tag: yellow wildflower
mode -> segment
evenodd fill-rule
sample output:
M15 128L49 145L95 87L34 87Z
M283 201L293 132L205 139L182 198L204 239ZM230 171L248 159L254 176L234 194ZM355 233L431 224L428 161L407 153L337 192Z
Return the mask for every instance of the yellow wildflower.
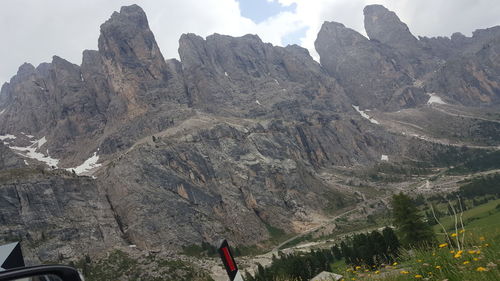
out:
M440 269L443 268L439 265L435 266L436 269Z
M474 254L477 252L474 250L469 250L468 253L470 254Z
M399 272L402 274L409 274L409 271L403 271L405 270Z
M439 245L439 248L442 248L448 246L448 243L443 243Z
M419 274L415 275L415 278L423 278L423 276Z
M355 280L357 279L353 277L352 279L351 277L351 280Z
M393 266L395 266L399 263L395 262L394 261Z
M470 263L470 261L464 261L463 264L465 265Z
M489 244L487 243L482 246L486 247L489 247Z
M452 254L456 252L453 250L451 250L450 253L452 253Z
M485 237L482 236L478 239L481 241L485 241Z
M378 270L374 272L376 273L374 274L380 274L380 271Z
M420 259L417 260L418 263L422 263L424 261Z
M476 258L473 258L474 261L478 261L480 259Z
M452 232L451 237L456 237L457 235L457 233L453 233Z
M488 269L483 267L479 267L475 270L479 272L488 271Z
M361 266L356 266L355 269L357 270L361 269Z
M460 233L464 233L466 231L463 229L458 232Z
M475 252L476 254L480 254L482 252L480 250L476 250Z

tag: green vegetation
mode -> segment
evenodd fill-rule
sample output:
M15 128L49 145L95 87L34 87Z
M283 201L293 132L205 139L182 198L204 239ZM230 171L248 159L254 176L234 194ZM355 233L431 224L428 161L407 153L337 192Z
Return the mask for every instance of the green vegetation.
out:
M447 173L452 175L473 173L477 172L486 171L494 169L500 169L500 151L495 151L490 153L481 153L470 159L464 163L448 170Z
M499 280L500 274L498 263L500 251L500 236L498 230L490 236L479 236L474 233L461 233L466 236L464 247L460 249L452 247L446 243L441 244L431 249L415 249L405 252L401 257L399 262L388 265L381 269L375 270L362 268L355 270L346 269L345 272L344 280L350 280L354 278L357 280L373 280L374 278L384 281L433 280L447 280L451 281L478 280L494 281Z
M479 205L468 210L463 212L463 216L462 217L464 224L467 229L482 233L488 232L488 229L500 228L500 210L496 207L500 202L500 198L489 202L485 204ZM454 230L454 216L447 216L439 219L440 221L447 231ZM437 233L442 230L441 226L435 224L434 229Z
M202 242L201 245L194 245L196 244L185 246L183 248L183 252L185 255L192 256L200 257L205 256L213 257L218 255L217 249L218 248L206 242Z
M438 199L432 203L440 209L450 212L447 207L451 203L456 212L461 212L460 204L469 205L469 209L456 217L462 217L466 229L455 228L455 217L442 214L440 221L446 228L451 239L443 242L446 237L442 235L438 238L442 242L439 246L431 228L423 221L421 216L424 212L417 209L417 204L423 208L429 200L422 197L412 199L405 195L398 194L392 200L394 224L398 226L397 237L390 228L386 228L387 233L361 233L347 238L339 245L335 245L330 249L312 250L306 253L279 254L279 258L273 258L272 266L264 268L260 265L254 278L248 274L244 280L295 281L307 280L324 270L330 271L344 275L343 280L378 280L389 281L426 280L446 280L450 281L473 280L500 281L500 272L498 266L500 259L500 198L483 204L476 203L486 201L491 195L460 201L450 201L457 194L451 194L442 204ZM404 250L399 249L399 238L404 240ZM438 225L433 227L438 233L442 226ZM428 243L419 243L414 240L428 240ZM389 231L393 234L393 239L386 239L390 236ZM410 235L409 231L417 232ZM387 245L396 245L391 248Z
M281 246L279 249L283 249L292 247L297 245L301 243L306 241L310 241L313 239L312 234L309 234L305 235L299 236Z
M88 256L71 265L79 268L87 281L129 280L132 281L144 280L157 281L176 281L180 280L213 281L207 273L192 268L189 264L182 261L174 260L167 260L158 258L152 254L144 259L141 258L137 259L133 258L123 251L115 250L105 258L94 261Z
M413 200L408 196L402 193L393 196L392 201L393 222L399 232L403 245L410 247L419 247L428 245L432 245L435 241L435 236L430 226L424 222Z
M325 250L311 251L307 253L291 254L288 255L281 252L279 254L279 259L273 256L273 261L271 266L266 268L259 264L255 277L247 273L244 275L246 281L259 281L282 280L287 280L291 279L296 280L308 280L310 279L319 273L326 270L330 270L330 265L333 261L334 257L330 249Z
M480 177L476 177L460 187L459 193L462 197L469 198L486 195L491 195L500 196L500 173L495 173L497 174L488 175Z

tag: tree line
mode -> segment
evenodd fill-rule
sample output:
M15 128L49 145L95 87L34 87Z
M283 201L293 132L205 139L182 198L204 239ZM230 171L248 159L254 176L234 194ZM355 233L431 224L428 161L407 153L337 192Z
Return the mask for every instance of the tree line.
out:
M286 254L279 252L277 257L273 255L272 264L266 268L257 263L257 270L254 276L246 272L243 277L247 281L264 281L290 279L302 281L309 280L321 272L331 270L331 264L335 261L344 260L346 264L354 268L361 267L373 269L383 265L392 263L398 258L401 247L412 248L433 246L437 241L431 227L423 219L419 212L414 200L405 194L401 193L392 197L392 209L393 223L396 231L390 227L386 227L381 231L373 231L369 233L356 234L343 240L340 244L336 244L329 249L312 250L306 253L294 253Z

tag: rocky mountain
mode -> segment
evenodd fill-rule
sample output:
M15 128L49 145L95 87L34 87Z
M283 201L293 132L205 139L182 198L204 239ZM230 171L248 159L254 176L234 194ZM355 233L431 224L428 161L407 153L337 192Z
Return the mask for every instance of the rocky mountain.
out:
M272 231L278 229L284 233L301 232L328 218L334 212L366 199L360 194L364 184L351 185L326 179L388 162L408 166L408 161L422 165L446 165L436 160L458 149L417 124L436 122L427 111L449 110L443 106L460 106L472 112L471 105L495 107L499 97L498 28L477 31L471 38L456 34L449 38L416 38L394 13L379 5L365 7L365 27L369 38L339 23L325 21L315 43L321 62L315 62L306 49L296 46L279 47L263 42L255 35L236 37L215 34L205 38L192 34L182 34L179 43L180 60L165 60L148 25L146 15L138 5L132 5L115 12L101 27L98 50L85 50L80 67L58 57L36 67L24 63L12 79L1 88L0 101L0 196L0 241L20 239L33 250L33 259L50 260L61 256L72 258L83 252L91 255L103 253L115 246L135 245L140 249L166 249L178 252L184 246L206 242L215 244L224 236L239 245L259 245L272 238ZM484 127L498 129L497 122L483 118ZM452 126L443 126L447 137L456 135ZM409 113L420 117L408 120ZM461 137L459 141L470 141L470 137Z

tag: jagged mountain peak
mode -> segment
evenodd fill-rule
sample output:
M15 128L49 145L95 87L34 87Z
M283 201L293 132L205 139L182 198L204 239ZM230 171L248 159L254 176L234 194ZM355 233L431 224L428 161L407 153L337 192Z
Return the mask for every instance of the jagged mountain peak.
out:
M369 5L364 8L364 25L368 36L371 40L375 40L393 47L414 47L418 40L412 35L407 25L401 21L395 12L389 10L381 5Z
M150 29L146 15L142 9L136 4L131 6L126 6L121 8L120 12L115 12L100 28L101 33L98 42L99 51L105 59L113 59L117 63L121 63L130 68L138 68L139 65L144 64L148 65L148 69L155 78L159 78L161 70L164 66L164 59L156 42L154 35Z
M112 15L109 20L104 23L103 26L108 25L113 22L132 23L140 28L149 28L147 17L144 11L140 6L135 4L128 6L122 6L119 13L115 11Z
M343 23L325 21L322 26L318 34L315 44L316 49L321 48L321 44L326 44L331 41L339 46L348 47L354 44L368 43L368 39L358 32L352 29L347 27Z

